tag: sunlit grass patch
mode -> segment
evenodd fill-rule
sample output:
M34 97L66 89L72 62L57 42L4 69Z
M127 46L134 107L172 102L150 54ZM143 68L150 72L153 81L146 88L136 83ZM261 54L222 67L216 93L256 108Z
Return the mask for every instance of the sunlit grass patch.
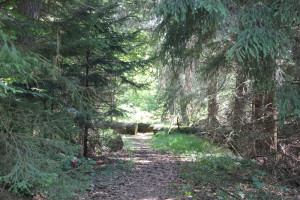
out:
M287 188L272 183L272 174L265 172L258 168L255 160L253 160L236 156L229 150L223 147L220 147L207 140L198 137L194 135L174 134L169 134L161 132L152 138L152 147L164 152L169 152L178 153L188 158L182 165L182 176L186 181L185 185L181 185L178 189L189 198L196 199L225 199L280 199L281 197L287 189Z
M159 133L153 137L152 140L151 146L154 148L164 152L171 152L183 154L216 154L220 153L225 154L231 154L231 152L227 149L218 146L207 140L199 138L199 137L193 135L175 134L171 134Z

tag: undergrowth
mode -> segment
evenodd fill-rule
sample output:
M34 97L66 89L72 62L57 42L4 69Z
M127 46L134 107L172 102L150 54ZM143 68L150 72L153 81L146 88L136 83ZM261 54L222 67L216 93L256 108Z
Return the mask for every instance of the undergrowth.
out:
M159 132L159 133L155 135L152 139L152 141L151 146L154 148L164 152L172 152L182 154L196 155L200 153L216 154L221 153L230 155L231 153L229 150L215 145L211 142L193 135L175 134L168 134L165 132Z
M182 167L182 176L185 180L185 184L179 186L188 199L273 199L286 199L286 193L289 189L285 187L278 185L274 179L271 172L267 172L259 168L255 160L253 160L236 156L228 149L219 147L211 142L192 135L174 134L169 135L161 132L152 138L152 147L164 152L178 153L187 158Z

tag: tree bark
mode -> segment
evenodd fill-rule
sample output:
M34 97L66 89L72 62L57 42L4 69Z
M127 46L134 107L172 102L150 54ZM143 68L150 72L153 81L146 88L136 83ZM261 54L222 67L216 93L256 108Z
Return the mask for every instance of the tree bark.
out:
M266 154L273 150L277 151L277 133L278 129L277 114L277 107L274 103L274 98L275 94L274 87L274 82L276 78L275 71L272 73L268 72L268 75L266 72L266 80L271 82L266 82L262 84L266 84L261 88L265 88L259 92L253 88L254 94L252 109L253 129L260 131L261 137L257 140L255 150L256 148L256 153L262 154ZM274 65L277 63L273 63L272 58L264 61L265 68L270 67L266 65Z
M188 106L191 102L191 100L190 96L192 93L192 87L191 85L193 81L193 74L191 70L193 64L193 60L191 60L190 65L185 68L184 75L184 88L182 88L183 92L182 90L180 105L180 108L182 119L184 125L189 125L190 122L189 121Z
M189 118L187 112L187 107L189 103L188 94L189 93L185 90L186 89L182 87L180 93L180 101L179 99L180 112L182 119L182 121L184 125L188 125L189 121Z
M243 118L245 115L245 106L244 91L244 87L246 79L244 75L240 70L239 70L236 75L235 97L235 99L233 109L233 126L234 130L240 130L243 123Z
M19 0L18 3L18 12L23 15L32 19L38 20L40 16L40 12L41 4L42 4L41 0Z
M211 77L208 83L207 93L208 97L208 126L211 127L215 127L219 125L219 123L217 119L218 110L217 93L217 75L215 75Z
M89 136L88 131L89 127L88 126L86 123L88 122L87 115L86 118L84 128L83 145L83 153L84 157L87 157L88 151L88 134ZM88 82L89 68L89 63L90 53L88 50L86 57L86 64L87 62L85 69L85 85L86 91L88 94L89 80ZM85 109L87 110L87 104ZM88 103L87 101L86 103Z
M40 10L42 2L41 0L19 0L17 5L18 7L17 13L18 12L22 15L30 19L37 20L39 20L40 14ZM23 33L21 33L17 35L17 43L19 44L30 43L30 42L35 40L34 36L23 35L25 34Z

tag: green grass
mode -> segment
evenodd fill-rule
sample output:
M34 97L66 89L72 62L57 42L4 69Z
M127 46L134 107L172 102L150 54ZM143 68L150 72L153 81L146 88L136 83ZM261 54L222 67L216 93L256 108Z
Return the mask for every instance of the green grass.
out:
M181 154L181 156L188 158L182 165L182 169L181 173L182 177L186 179L186 183L178 188L182 193L192 199L249 199L253 200L258 199L281 199L280 193L286 192L286 188L274 184L269 180L272 180L272 174L268 174L260 169L259 169L254 160L249 159L236 156L229 150L218 146L207 140L198 137L194 135L174 134L168 134L161 132L152 138L152 147L163 152L169 152Z
M176 134L172 134L158 133L157 135L153 136L151 146L154 148L164 152L170 152L182 154L216 154L220 153L225 154L231 154L231 152L227 149L219 147L207 140L199 138L200 137L192 135Z

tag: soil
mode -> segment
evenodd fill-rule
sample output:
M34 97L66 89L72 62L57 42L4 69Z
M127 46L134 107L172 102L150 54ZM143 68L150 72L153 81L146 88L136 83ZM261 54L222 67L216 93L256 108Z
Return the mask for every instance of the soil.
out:
M132 152L122 151L114 154L112 157L99 159L96 168L96 174L94 178L94 183L86 195L85 199L132 200L163 200L188 199L180 189L180 184L182 181L179 174L180 168L183 163L180 158L170 154L161 153L151 148L149 142L153 134L149 133L140 133L134 136L126 136L126 140L133 148Z

